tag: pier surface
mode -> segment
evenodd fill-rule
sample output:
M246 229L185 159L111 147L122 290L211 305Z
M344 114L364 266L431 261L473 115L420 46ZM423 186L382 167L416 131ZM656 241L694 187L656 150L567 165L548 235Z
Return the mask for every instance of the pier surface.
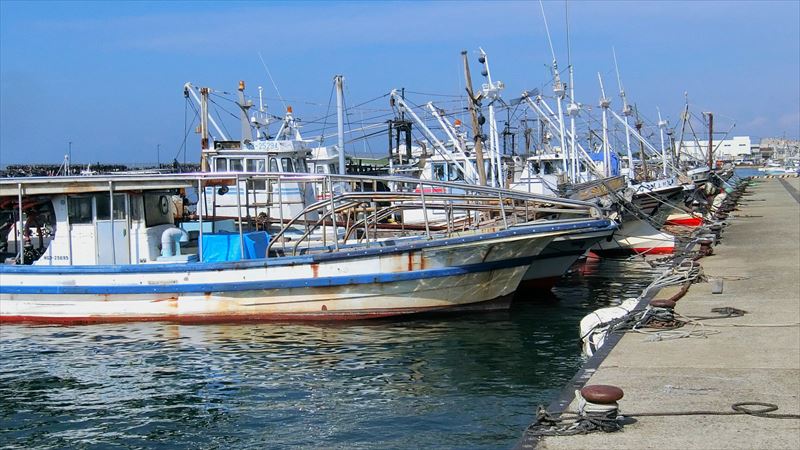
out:
M752 184L740 202L712 255L700 260L706 277L723 279L723 294L712 294L710 283L694 284L678 303L675 312L690 317L714 316L711 308L732 307L748 311L744 316L702 321L710 332L708 336L649 342L646 334L628 333L620 340L590 379L589 384L610 384L622 388L626 394L620 402L621 414L691 411L695 410L730 411L733 403L753 401L772 403L781 408L775 413L800 414L800 328L795 325L800 317L800 178L760 180ZM549 437L540 442L537 448L556 449L612 448L620 449L667 448L697 449L732 448L800 448L800 420L762 418L745 415L684 415L664 417L642 417L624 426L623 432ZM578 410L574 400L568 410Z

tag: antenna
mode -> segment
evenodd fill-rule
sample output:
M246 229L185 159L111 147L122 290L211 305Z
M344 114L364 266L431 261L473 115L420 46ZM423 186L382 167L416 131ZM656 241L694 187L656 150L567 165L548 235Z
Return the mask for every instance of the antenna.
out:
M258 52L259 57L262 64L275 90L285 109L287 108L287 104L286 103L282 97L274 80L260 52Z
M625 92L622 83L616 55L615 48L612 46L612 50L615 68L619 88L620 96L623 101L623 115L630 115L631 113L630 108L627 102Z
M546 32L548 41L554 63L555 65L556 58L553 45L551 38L545 12L544 9L542 0L539 1Z

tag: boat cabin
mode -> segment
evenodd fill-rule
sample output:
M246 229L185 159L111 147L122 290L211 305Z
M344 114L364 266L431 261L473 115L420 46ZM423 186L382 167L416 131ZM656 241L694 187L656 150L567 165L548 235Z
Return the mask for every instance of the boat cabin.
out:
M183 213L182 194L189 186L187 182L178 180L111 179L95 176L90 179L70 177L30 179L24 184L15 183L13 179L2 180L0 184L0 253L3 263L46 265L81 265L136 264L155 262L162 255L160 246L165 229L176 229L175 222Z

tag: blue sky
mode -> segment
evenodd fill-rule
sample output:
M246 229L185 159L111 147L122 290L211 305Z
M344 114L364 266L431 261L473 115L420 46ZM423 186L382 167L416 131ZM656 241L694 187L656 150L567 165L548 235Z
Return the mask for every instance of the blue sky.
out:
M494 76L506 82L506 98L549 82L547 65L551 59L538 2L49 2L4 0L0 2L0 164L27 162L60 162L71 140L75 163L102 162L144 163L156 161L156 146L160 144L162 162L177 156L184 137L184 103L182 87L185 82L234 91L238 80L246 80L250 96L262 85L274 113L282 109L258 55L262 55L284 99L293 104L296 115L309 120L326 114L334 74L345 74L349 106L377 97L398 86L414 91L457 95L463 92L460 50L469 49L473 62L479 45L489 53ZM596 72L603 73L607 90L616 93L611 47L615 46L626 91L644 114L654 117L656 106L675 124L687 91L693 111L714 111L721 129L736 124L732 134L759 137L800 136L800 1L721 2L574 2L569 3L572 59L576 72L576 98L594 106L599 96ZM544 2L560 66L567 67L564 2ZM198 160L197 136L188 136L188 160ZM479 78L475 63L472 78ZM611 107L620 108L617 97Z

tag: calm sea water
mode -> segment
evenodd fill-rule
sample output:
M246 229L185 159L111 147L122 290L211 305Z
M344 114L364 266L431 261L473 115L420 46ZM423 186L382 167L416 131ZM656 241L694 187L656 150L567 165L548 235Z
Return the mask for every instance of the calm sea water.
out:
M577 323L587 312L638 294L656 275L644 262L603 260L565 278L550 297L523 291L510 312L343 324L265 324L183 325L164 323L140 323L82 326L0 326L0 448L152 448L175 449L202 448L507 448L514 444L540 404L552 398L583 362L578 343Z

